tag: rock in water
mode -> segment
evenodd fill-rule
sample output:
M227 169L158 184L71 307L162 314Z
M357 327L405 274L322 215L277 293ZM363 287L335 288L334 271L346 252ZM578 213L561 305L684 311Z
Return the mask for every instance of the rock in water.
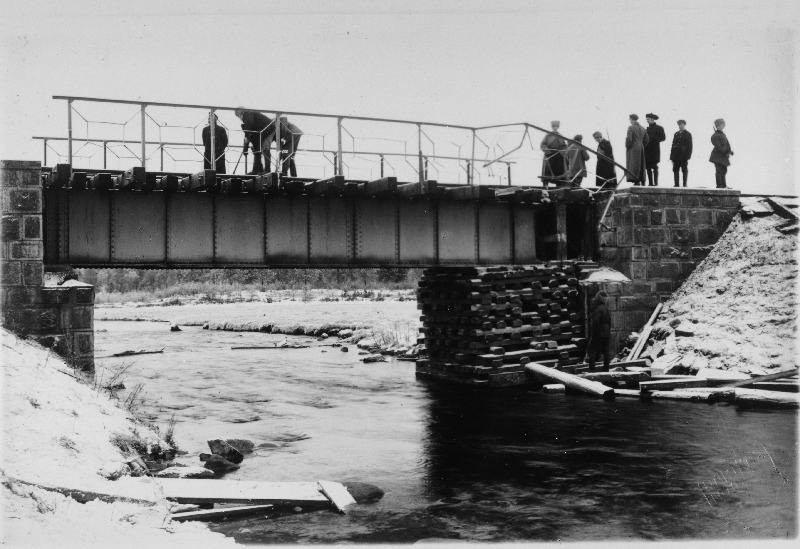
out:
M252 441L244 439L225 439L225 442L231 446L236 450L242 454L245 455L253 452L255 445Z
M233 446L224 440L217 439L207 441L209 447L212 453L218 455L235 464L238 464L242 462L244 458L243 454L240 452Z
M204 467L211 470L215 473L220 474L238 469L239 466L216 454L212 454L200 453L199 459L204 462Z
M175 323L170 326L170 331L175 332L182 331L178 324Z
M174 467L169 467L155 474L156 477L165 478L213 478L215 475L213 471L205 467Z
M348 491L357 503L371 503L379 501L384 495L384 491L378 487L367 483L346 481L341 483Z
M349 352L349 351L348 347L344 346L343 345L340 349L341 352Z

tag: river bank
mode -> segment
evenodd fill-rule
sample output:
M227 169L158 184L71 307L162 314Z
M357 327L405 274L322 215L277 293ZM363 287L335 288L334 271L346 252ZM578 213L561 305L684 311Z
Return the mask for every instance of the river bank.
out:
M76 379L76 373L52 352L0 329L3 362L2 393L3 424L0 463L2 518L0 525L0 544L18 547L89 546L123 547L164 546L234 547L234 541L197 523L171 523L167 517L174 505L159 497L148 503L118 500L111 502L96 500L83 503L46 487L64 487L101 493L115 493L129 473L128 461L135 456L123 450L120 441L140 441L149 446L168 447L157 431L137 420L102 388Z

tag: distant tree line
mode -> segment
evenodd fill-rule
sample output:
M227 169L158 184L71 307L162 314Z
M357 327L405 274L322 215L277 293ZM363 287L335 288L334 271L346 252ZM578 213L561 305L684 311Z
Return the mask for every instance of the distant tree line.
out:
M308 288L313 289L340 289L345 290L368 289L406 289L415 288L422 269L392 268L348 269L176 269L153 270L117 268L113 269L76 269L77 280L94 285L97 292L120 293L162 290L183 286L230 286L230 290L271 290Z

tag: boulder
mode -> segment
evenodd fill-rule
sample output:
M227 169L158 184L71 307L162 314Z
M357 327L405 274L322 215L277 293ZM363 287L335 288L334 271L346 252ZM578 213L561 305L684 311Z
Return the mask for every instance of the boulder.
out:
M156 477L163 478L213 478L215 475L214 471L210 470L209 468L196 466L185 467L171 466L155 474Z
M351 337L353 334L353 330L348 328L339 331L338 336L343 339L346 338Z
M225 439L225 442L231 446L239 452L244 455L254 452L255 445L252 441L245 439Z
M677 337L691 337L695 335L695 329L691 323L683 322L676 327L674 332Z
M345 346L342 346L340 349L341 352L349 352L349 348Z
M367 356L362 359L361 358L362 362L366 363L387 362L387 358L385 356L381 355L370 355L372 356Z
M355 500L358 503L370 503L378 501L384 496L384 491L376 486L367 483L351 481L340 482L347 490Z
M182 331L181 329L177 323L173 323L170 327L170 331L175 332Z
M218 474L220 474L238 469L239 466L216 454L212 454L200 453L199 459L204 462L204 467Z
M367 349L372 348L377 346L377 343L374 338L364 338L357 343L357 346L362 349Z
M234 447L224 440L217 439L207 441L209 447L212 453L222 457L234 464L238 464L242 462L244 458L243 454Z

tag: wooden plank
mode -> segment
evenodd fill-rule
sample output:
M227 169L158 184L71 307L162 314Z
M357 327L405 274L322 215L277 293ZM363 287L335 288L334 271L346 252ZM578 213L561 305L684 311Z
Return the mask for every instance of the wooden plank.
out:
M639 399L643 395L639 389L619 389L615 388L615 398L618 396L630 398L635 398Z
M783 217L797 222L800 218L797 213L792 210L788 207L782 202L776 199L768 196L765 200L771 205L774 211Z
M216 182L216 172L213 170L203 170L203 171L190 175L183 180L184 190L190 192L194 192L212 189Z
M265 505L255 505L195 511L176 513L170 515L171 520L180 522L187 521L201 521L221 519L244 516L265 512L274 509L274 505L269 504Z
M649 374L646 372L591 372L579 374L582 378L600 382L602 383L611 382L637 382L648 381L651 379Z
M493 199L495 195L494 190L485 186L475 185L477 186L467 186L445 189L445 197L450 200L488 200Z
M53 188L57 189L66 187L70 182L72 174L72 169L70 164L58 164L51 169L49 176L46 180L46 186L49 188Z
M309 194L322 195L339 195L344 193L346 183L344 176L338 175L331 178L313 181L304 185L305 189Z
M646 324L636 343L626 359L626 361L630 361L638 357L639 353L643 350L644 345L649 337L653 325L663 307L663 303L659 303L654 310L650 318Z
M222 179L220 183L220 191L227 194L236 195L241 194L243 187L243 182L241 178L235 177L230 178Z
M642 398L646 399L665 400L676 400L700 402L704 402L708 403L712 402L711 397L716 391L710 389L704 392L683 390L671 391L654 391L645 393L644 391L642 394Z
M158 485L166 498L179 503L233 503L270 504L284 506L297 506L313 508L323 508L331 506L329 499L320 492L316 482L262 482L232 481L213 479L148 479L148 481Z
M397 181L396 177L387 177L359 184L358 189L360 194L368 196L371 196L394 193L397 187Z
M581 377L547 367L540 364L532 363L525 365L525 369L536 377L562 384L571 389L607 399L614 399L614 389L597 382L583 379Z
M640 382L640 390L645 391L664 391L674 389L678 389L690 387L708 387L708 380L700 378L700 379L661 380Z
M795 409L800 407L800 395L793 393L788 393L755 389L735 388L735 404L744 406L768 408L791 409Z
M436 194L438 189L438 184L434 181L427 181L420 183L411 183L399 185L397 186L395 191L398 196L406 197L408 198L416 196L422 196Z
M771 382L758 382L753 384L751 388L755 389L777 391L795 393L800 391L800 385L796 382L775 381Z
M333 504L339 512L345 513L347 507L356 503L355 499L342 484L335 482L322 480L318 480L318 485L320 490Z
M159 180L158 187L165 192L177 192L180 188L180 181L178 177L174 175L165 175Z
M798 374L798 368L792 368L770 374L754 377L748 380L736 381L724 384L723 387L742 387L753 384L758 382L771 381L788 377Z
M121 190L130 190L139 191L145 183L146 175L144 168L139 166L128 169L114 178L114 188Z
M93 190L104 191L110 190L113 186L112 181L112 177L110 173L97 173L90 178L88 182L88 188Z

